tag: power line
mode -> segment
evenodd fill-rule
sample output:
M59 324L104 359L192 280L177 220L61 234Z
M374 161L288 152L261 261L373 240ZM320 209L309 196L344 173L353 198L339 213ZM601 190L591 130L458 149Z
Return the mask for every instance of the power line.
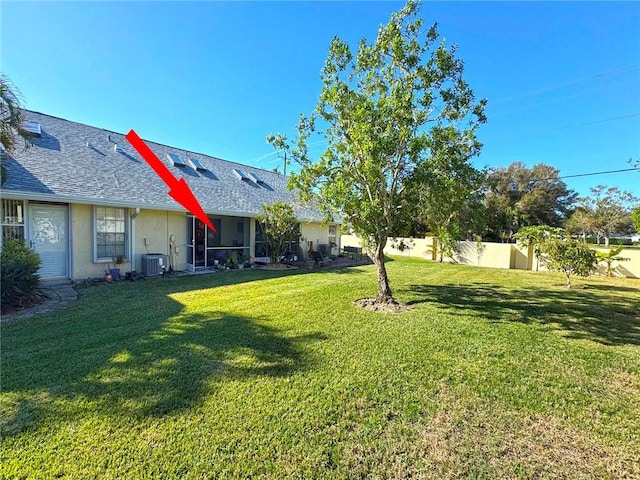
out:
M626 168L628 169L613 170L600 172L586 173L582 174L566 175L541 179L537 179L534 181L541 181L554 180L568 178L573 178L589 176L601 175L614 173L618 173L632 171L636 171L636 168Z
M534 90L521 94L492 101L490 101L490 104L494 105L519 99L538 94L543 93L574 84L584 82L584 81L600 77L611 75L633 69L638 68L640 64L636 63L614 69L609 71L598 73L593 75L572 80L546 87Z
M568 175L564 175L557 178L572 178L588 176L600 175L614 173L618 173L630 171L634 171L637 169L633 168L627 168L629 169L612 170L610 171L598 172L582 174Z
M612 121L640 116L640 112L636 112L630 114L614 117L587 122L572 125L556 127L551 130L560 129L573 128L575 127L584 126Z

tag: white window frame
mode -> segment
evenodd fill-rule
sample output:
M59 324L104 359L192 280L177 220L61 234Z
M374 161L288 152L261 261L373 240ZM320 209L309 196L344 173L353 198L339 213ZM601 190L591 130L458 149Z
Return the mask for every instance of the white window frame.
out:
M129 256L129 235L130 230L129 225L129 209L125 207L103 206L96 206L93 207L93 223L92 227L93 233L93 259L94 263L113 263L113 258L111 254L104 257L98 257L98 216L100 212L100 209L112 209L121 210L124 215L124 232L108 232L106 233L124 233L124 250L123 254L126 260Z
M0 246L4 238L4 233L5 227L17 229L22 229L22 236L21 240L26 241L27 237L26 224L26 212L27 206L25 201L20 199L2 199L2 203L0 207L2 211L2 230L0 233ZM16 206L18 211L18 217L16 218L9 216L5 209L5 203L16 202Z

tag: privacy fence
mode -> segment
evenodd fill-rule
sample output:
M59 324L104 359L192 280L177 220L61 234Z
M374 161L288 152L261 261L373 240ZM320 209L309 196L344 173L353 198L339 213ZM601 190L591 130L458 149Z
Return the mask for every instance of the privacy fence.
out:
M523 247L517 244L467 241L460 241L458 245L457 252L452 258L445 256L443 261L493 268L528 270L545 270L544 266L539 263L532 247ZM434 237L389 239L385 251L385 255L418 257L426 260L435 261L439 260L437 244L438 239ZM640 278L640 249L634 248L625 248L620 252L619 257L630 259L626 261L614 261L612 265L614 275L632 278ZM342 235L340 244L343 248L351 246L359 248L362 244L358 237L351 235ZM607 251L607 249L593 247L597 250ZM604 272L603 266L600 272Z

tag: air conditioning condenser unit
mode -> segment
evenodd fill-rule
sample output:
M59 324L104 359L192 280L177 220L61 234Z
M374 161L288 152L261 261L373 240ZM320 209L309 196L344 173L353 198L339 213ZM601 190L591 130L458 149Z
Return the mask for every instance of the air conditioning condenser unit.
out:
M165 259L166 255L162 254L142 254L142 259L141 272L145 277L162 275L164 272L164 268L166 265Z

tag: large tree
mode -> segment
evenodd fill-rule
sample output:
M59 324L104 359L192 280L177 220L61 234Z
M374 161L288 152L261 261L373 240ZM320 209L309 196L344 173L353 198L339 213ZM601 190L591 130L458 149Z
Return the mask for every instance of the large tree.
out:
M487 224L487 236L491 239L506 241L523 226L544 225L555 227L561 226L571 209L576 196L559 177L559 171L554 167L541 163L528 168L521 162L515 162L507 167L489 169L487 174L485 203Z
M18 139L21 138L25 141L25 146L28 145L27 141L28 133L22 126L22 122L25 120L24 111L21 104L21 99L19 91L5 75L0 74L0 142L4 151L8 156L15 151L18 143ZM4 183L6 177L5 172L4 164L0 163L0 183ZM4 154L2 154L1 162L4 162Z
M463 62L456 57L456 45L447 47L444 40L440 41L436 23L425 31L417 3L410 0L401 10L393 14L388 24L379 28L376 40L369 45L364 38L354 53L346 41L337 37L333 39L321 77L323 85L315 113L309 117L302 115L298 128L298 142L290 147L291 157L301 165L300 171L291 175L291 185L299 189L306 198L316 194L327 211L337 211L363 242L377 269L378 291L374 304L395 304L387 275L383 251L393 227L400 218L415 214L415 209L405 201L408 194L407 181L421 168L439 154L439 150L451 145L467 159L478 152L480 146L475 136L476 127L485 120L484 111L485 101L476 102L472 91L463 78ZM307 141L315 131L327 140L327 148L316 162L308 154Z

